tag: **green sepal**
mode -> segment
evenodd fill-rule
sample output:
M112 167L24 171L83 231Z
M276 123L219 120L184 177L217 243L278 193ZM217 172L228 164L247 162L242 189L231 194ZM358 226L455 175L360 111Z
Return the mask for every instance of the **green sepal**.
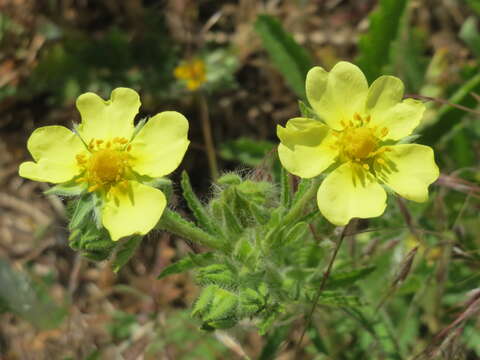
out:
M302 116L302 117L307 118L318 120L320 120L318 116L315 112L311 107L301 100L299 100L298 103L300 112Z
M418 134L413 134L415 135L410 135L403 138L399 141L398 140L397 144L408 144L413 143L422 136Z
M242 180L242 179L238 174L232 173L228 173L223 175L217 179L217 183L222 186L238 185L241 184Z
M85 192L87 188L84 183L78 183L74 181L70 181L65 183L55 185L44 192L45 195L55 195L69 197L78 196Z
M134 235L123 241L117 246L117 250L115 254L115 257L112 263L112 267L114 272L118 272L131 258L134 254L141 242L143 237L138 235Z
M139 121L135 127L130 141L132 141L143 127L146 123L148 119L147 116Z
M69 228L71 230L75 229L80 226L84 223L84 221L88 220L88 216L93 216L94 201L90 194L86 194L77 200L72 201L70 208L73 209L70 219Z
M210 263L214 258L214 252L206 252L208 253L194 254L188 254L188 256L174 263L169 265L166 268L165 267L157 278L157 279L161 279L170 275L181 273L192 269L198 266L204 266Z

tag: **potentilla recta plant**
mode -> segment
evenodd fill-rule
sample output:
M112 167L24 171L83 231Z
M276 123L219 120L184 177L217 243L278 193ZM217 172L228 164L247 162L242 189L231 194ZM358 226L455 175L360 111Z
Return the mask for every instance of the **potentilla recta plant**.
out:
M425 107L419 100L403 99L403 83L394 76L381 76L369 86L362 72L353 64L341 61L329 72L319 67L311 68L306 80L306 93L312 109L309 116L290 119L285 127L279 126L277 132L281 142L277 150L283 168L279 174L261 173L254 177L243 177L235 173L226 173L216 181L212 198L202 203L193 191L187 173L183 171L181 183L182 195L196 221L189 221L167 206L167 199L172 193L171 183L164 178L179 166L189 145L187 119L176 111L166 111L133 125L140 106L139 96L135 91L125 88L114 89L108 102L93 93L82 94L76 104L83 121L72 130L59 126L47 126L35 130L26 144L34 160L20 166L20 176L56 184L48 193L72 197L68 205L70 220L70 245L91 259L102 260L111 257L116 271L129 260L144 235L155 229L167 231L205 246L206 251L194 253L166 267L160 277L194 269L197 282L201 287L200 295L193 305L192 314L205 330L229 328L246 319L254 322L263 334L281 322L292 321L314 303L330 306L358 306L362 300L344 290L371 272L371 267L356 269L354 273L337 273L339 282L318 293L318 284L325 279L323 273L332 243L319 242L312 228L326 220L336 225L347 225L352 219L379 217L386 209L386 190L418 203L428 199L428 186L440 175L431 148L406 142L421 120ZM179 78L202 72L198 66L183 64L176 71ZM288 172L301 178L298 184Z

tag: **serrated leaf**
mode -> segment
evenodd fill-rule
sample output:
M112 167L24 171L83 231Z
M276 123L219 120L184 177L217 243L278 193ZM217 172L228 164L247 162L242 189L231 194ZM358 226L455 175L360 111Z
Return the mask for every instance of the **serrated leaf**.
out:
M407 0L380 0L377 9L371 13L369 17L370 25L367 33L360 37L359 42L359 56L356 62L363 71L370 83L382 74L382 68L390 62L390 50L393 43L397 36L401 17L407 4Z
M214 320L220 320L228 318L233 316L237 308L238 304L238 297L229 291L219 288L214 292L213 298L211 302L210 310L203 316L203 320L207 322Z
M266 15L259 15L254 26L255 30L262 39L262 43L270 56L271 60L282 74L288 84L300 98L305 99L305 82L306 74L313 65L313 61L309 53L295 41L291 35L284 30L280 22L272 16Z
M113 260L112 267L114 272L118 272L131 258L142 241L143 237L137 235L133 236L121 243L115 255L115 259Z
M205 265L214 258L214 254L211 251L206 253L196 254L189 254L189 256L182 259L176 262L165 267L160 274L157 279L161 279L170 275L181 273L192 269L198 266L203 266Z
M210 285L203 288L203 289L200 294L200 295L195 302L193 307L192 310L192 316L200 316L207 311L213 299L215 293L219 288L218 286L214 285Z

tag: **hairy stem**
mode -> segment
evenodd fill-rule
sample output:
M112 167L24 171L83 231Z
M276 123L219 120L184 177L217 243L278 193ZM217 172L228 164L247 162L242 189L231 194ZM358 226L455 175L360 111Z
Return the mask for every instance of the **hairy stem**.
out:
M207 233L188 220L186 220L177 213L170 209L166 208L157 227L184 238L208 247L213 248L211 249L225 250L225 243L221 240Z
M283 220L283 224L287 224L296 220L302 216L306 205L316 196L321 179L318 177L312 180L310 187L304 194L290 209Z

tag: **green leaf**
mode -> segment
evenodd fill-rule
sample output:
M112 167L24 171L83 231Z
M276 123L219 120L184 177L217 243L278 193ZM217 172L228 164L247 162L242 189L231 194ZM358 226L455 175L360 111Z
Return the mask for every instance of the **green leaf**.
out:
M276 358L276 354L279 348L282 343L287 337L290 332L290 325L285 325L278 327L267 337L266 342L258 359L261 360L273 360Z
M480 15L480 2L477 1L479 0L466 0L467 4L476 12L479 17Z
M422 137L419 139L421 143L429 145L434 145L442 141L444 136L448 135L455 126L460 123L463 117L468 113L463 110L449 105L444 105L439 109L437 119L432 125L422 128ZM457 91L447 100L451 103L461 105L466 107L473 108L476 104L475 98L470 95L472 92L476 93L480 93L480 72L457 89Z
M262 39L262 43L269 54L272 61L285 78L287 83L300 98L305 99L305 82L306 74L313 65L313 61L309 53L297 43L289 33L284 30L280 22L272 16L266 15L259 15L254 26L256 31Z
M225 224L227 231L230 236L235 236L239 234L243 231L243 229L242 225L237 217L233 212L229 206L228 204L224 203L223 205L222 203L223 216Z
M480 34L478 30L478 22L475 17L471 16L472 17L467 18L460 29L459 36L469 47L473 53L477 58L480 58Z
M200 201L193 191L188 174L184 170L182 173L181 186L183 191L183 195L186 201L188 206L193 213L199 224L207 231L211 234L216 235L214 234L222 235L222 231L220 227L214 222L212 218L207 212L205 208Z
M326 354L327 355L329 354L326 346L322 340L321 336L318 331L316 327L314 325L310 325L308 329L307 328L307 333L317 351L317 352Z
M116 253L115 258L112 264L113 272L117 272L131 259L143 238L144 237L136 235L129 238L119 245L119 247Z
M35 284L26 273L20 272L13 269L9 263L0 259L0 288L2 289L0 293L0 304L2 304L2 310L8 310L21 317L40 329L50 329L58 327L63 320L67 312L65 308L58 306L48 295L45 288L39 284Z
M359 56L356 61L357 65L361 68L370 82L374 80L381 75L383 67L390 63L390 48L397 36L401 17L407 4L407 0L380 0L378 8L369 15L370 25L368 32L359 38Z
M331 274L327 282L326 288L332 290L332 289L343 288L347 287L353 284L357 281L362 279L366 277L375 270L375 266L371 266L360 269L346 272L338 272Z
M189 270L194 268L198 266L203 266L207 264L214 258L214 255L211 251L206 253L196 254L189 254L189 256L182 259L174 263L169 265L163 269L158 278L159 279L175 274L181 273Z
M230 161L235 161L245 165L254 167L259 165L263 162L266 155L273 149L274 145L272 142L264 140L256 140L242 137L235 140L227 141L219 145L219 153L222 159Z
M360 300L358 296L350 295L345 295L339 292L332 291L328 291L324 290L320 295L318 302L320 304L338 307L357 307L361 305Z

